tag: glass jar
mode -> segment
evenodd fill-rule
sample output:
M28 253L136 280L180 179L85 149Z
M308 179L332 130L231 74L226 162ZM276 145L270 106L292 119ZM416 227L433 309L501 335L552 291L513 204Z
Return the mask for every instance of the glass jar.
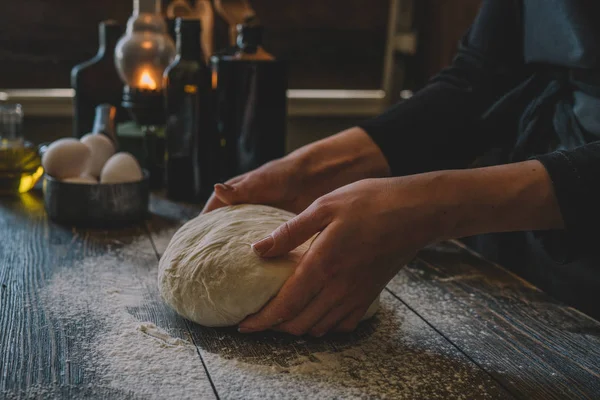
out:
M13 195L26 192L32 189L43 174L43 170L37 147L30 142L25 140L22 127L23 123L23 110L20 104L2 104L0 107L0 195Z

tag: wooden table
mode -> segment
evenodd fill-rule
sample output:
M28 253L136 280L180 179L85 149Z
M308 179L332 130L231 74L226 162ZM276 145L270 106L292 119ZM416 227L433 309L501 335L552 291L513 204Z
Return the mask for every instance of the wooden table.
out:
M453 242L426 249L394 278L382 294L382 308L373 320L363 323L353 334L328 336L322 339L298 338L276 333L241 335L233 329L203 328L179 317L161 301L156 286L157 262L171 235L185 220L197 214L196 210L153 197L151 218L144 224L119 231L80 230L57 225L47 220L40 193L33 192L16 198L0 198L0 398L222 398L388 398L397 399L502 398L545 399L600 398L600 323L554 300L526 282ZM171 335L162 337L150 323Z

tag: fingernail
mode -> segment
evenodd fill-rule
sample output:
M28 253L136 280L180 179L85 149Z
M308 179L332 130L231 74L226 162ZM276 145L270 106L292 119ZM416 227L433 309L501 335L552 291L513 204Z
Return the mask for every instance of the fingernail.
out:
M234 187L227 184L222 183L224 184L219 183L219 184L214 185L214 188L217 189L217 188L224 191L233 191L234 189Z
M252 245L252 249L257 253L262 256L272 248L274 244L274 240L272 236L268 236L253 244Z

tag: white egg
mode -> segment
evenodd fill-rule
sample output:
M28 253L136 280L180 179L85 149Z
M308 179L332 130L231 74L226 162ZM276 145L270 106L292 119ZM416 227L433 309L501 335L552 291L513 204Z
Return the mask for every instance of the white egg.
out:
M119 152L112 156L105 164L102 170L100 178L100 183L117 183L134 182L142 180L143 176L141 168L135 157L128 153L124 152Z
M73 138L64 138L56 141L49 145L42 158L42 166L47 174L56 178L61 179L76 177L80 176L86 169L91 155L91 151L89 147L82 143L78 140Z
M99 184L98 180L94 177L87 175L82 175L82 176L63 179L62 182L72 183L81 184Z
M80 141L91 149L91 159L85 172L90 175L96 177L100 176L103 166L110 157L115 154L115 148L111 140L106 135L98 133L91 133L83 136Z

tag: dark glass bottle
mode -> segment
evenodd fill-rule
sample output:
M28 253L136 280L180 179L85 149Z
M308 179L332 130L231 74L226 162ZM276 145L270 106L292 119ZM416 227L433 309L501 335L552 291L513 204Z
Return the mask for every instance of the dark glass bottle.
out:
M216 108L216 124L220 147L220 154L218 158L220 177L222 181L257 168L267 162L285 155L285 147L287 116L287 65L263 49L262 44L263 28L258 19L253 16L237 27L238 31L237 45L234 52L230 49L222 52L211 58Z
M74 105L73 137L80 137L92 130L95 113L95 109L99 104L106 103L117 106L117 122L125 121L127 113L120 107L123 87L115 67L114 58L114 49L117 42L123 33L123 27L113 20L109 20L99 23L99 48L97 54L91 59L75 66L71 72L71 85L75 92Z
M217 146L212 112L210 71L205 63L200 41L201 26L199 19L185 19L177 18L176 23L177 49L177 57L164 73L164 84L166 107L166 141L167 159L166 170L167 196L174 200L193 202L206 201L212 192L213 186L217 181L214 169Z

